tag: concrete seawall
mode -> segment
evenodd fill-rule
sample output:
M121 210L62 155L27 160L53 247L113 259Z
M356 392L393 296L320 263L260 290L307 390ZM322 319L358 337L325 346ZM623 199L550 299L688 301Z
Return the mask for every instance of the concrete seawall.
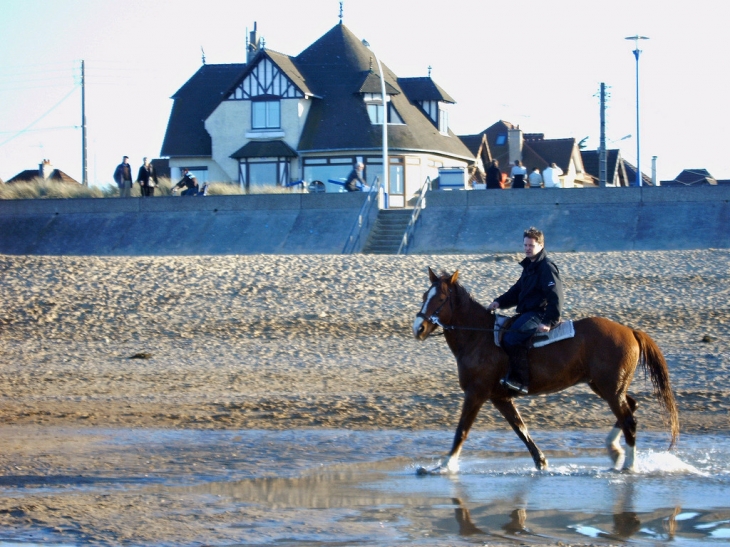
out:
M366 197L361 193L345 194L280 194L241 196L210 196L203 198L160 197L149 199L0 200L0 254L105 255L308 254L340 254ZM552 251L668 250L675 249L730 248L730 186L712 186L695 188L547 189L519 191L430 191L408 253L461 253L512 252L518 249L523 229L533 225L545 230Z
M341 253L366 197L363 193L344 194L272 194L241 196L209 196L198 198L172 197L112 199L26 200L0 201L0 254L80 255L183 255L248 254L336 254ZM377 215L377 208L373 206L373 215Z
M408 253L449 253L511 252L519 249L523 230L532 225L545 231L549 249L555 251L668 250L717 248L730 248L730 186L708 186L695 188L663 188L659 187L588 189L556 189L493 191L456 191L430 192L427 197L427 208L423 211Z

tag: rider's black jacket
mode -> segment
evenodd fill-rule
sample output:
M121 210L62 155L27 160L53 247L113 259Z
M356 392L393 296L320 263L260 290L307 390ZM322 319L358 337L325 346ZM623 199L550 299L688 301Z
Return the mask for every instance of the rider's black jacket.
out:
M552 328L559 323L563 302L563 289L557 266L549 259L543 248L537 256L535 262L526 257L520 264L523 268L520 279L505 293L496 299L502 309L517 306L516 313L522 313L534 311L539 313L542 322Z

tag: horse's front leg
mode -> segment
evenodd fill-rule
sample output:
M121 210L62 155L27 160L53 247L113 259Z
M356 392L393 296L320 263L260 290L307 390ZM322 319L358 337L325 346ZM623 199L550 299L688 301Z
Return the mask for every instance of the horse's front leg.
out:
M530 436L526 427L516 407L510 399L492 399L493 404L505 418L528 449L538 470L546 469L549 466L547 460Z
M439 463L435 468L429 469L422 467L417 468L417 474L421 475L428 474L438 474L458 471L458 460L463 444L466 440L470 429L474 422L485 399L477 396L473 393L467 391L463 405L460 419L456 431L452 447L445 460Z

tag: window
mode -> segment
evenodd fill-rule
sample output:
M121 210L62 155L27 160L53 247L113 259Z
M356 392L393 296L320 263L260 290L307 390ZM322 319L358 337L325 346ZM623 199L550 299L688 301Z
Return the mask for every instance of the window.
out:
M370 120L373 125L382 125L383 121L383 107L382 102L366 102L367 110ZM402 119L392 104L388 103L388 117L387 124L404 124Z
M507 134L503 133L499 134L498 133L495 143L495 145L500 146L505 145L507 141Z
M448 113L445 109L439 108L438 114L439 114L438 124L439 132L446 134L448 133Z
M280 128L280 102L277 100L265 100L263 101L252 101L252 128L257 129Z

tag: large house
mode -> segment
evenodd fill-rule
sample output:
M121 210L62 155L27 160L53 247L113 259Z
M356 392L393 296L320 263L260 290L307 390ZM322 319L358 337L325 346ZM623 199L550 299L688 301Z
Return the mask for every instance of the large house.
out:
M593 178L586 172L578 144L575 138L545 139L543 133L525 133L517 126L509 122L501 120L476 135L465 135L460 137L476 158L476 170L483 173L491 160L497 160L501 170L509 175L512 166L517 159L530 171L537 167L541 171L553 163L562 169L561 185L565 188L594 186ZM474 173L471 178L478 181L479 175Z
M297 181L323 181L328 192L342 192L343 186L328 181L344 181L356 161L365 163L365 177L369 184L382 172L382 119L381 75L375 55L341 22L295 57L263 48L255 32L251 32L247 64L204 65L173 96L174 102L162 148L162 155L168 157L173 180L183 166L191 169L199 180L237 182L246 190L269 185L285 186ZM427 177L436 179L439 168L465 168L474 161L474 156L448 126L448 111L454 100L429 77L401 79L382 63L385 80L389 164L389 202L391 206L403 206L415 196Z

